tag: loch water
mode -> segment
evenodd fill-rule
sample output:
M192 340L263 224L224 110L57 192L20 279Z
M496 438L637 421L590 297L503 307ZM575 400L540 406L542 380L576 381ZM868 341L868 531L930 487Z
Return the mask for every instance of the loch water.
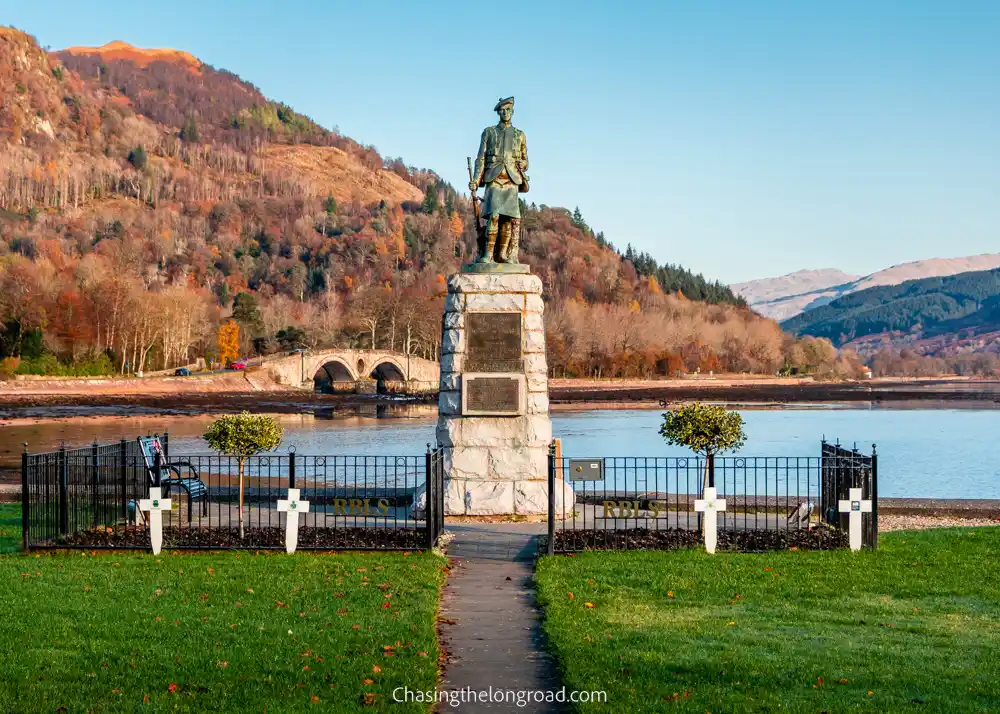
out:
M875 442L879 456L879 493L883 497L961 498L1000 498L1000 410L862 408L828 405L742 410L749 439L739 456L817 457L822 437L870 453ZM280 453L294 448L298 454L391 455L421 455L435 439L436 407L429 406L372 407L332 412L276 415L286 431ZM81 417L47 420L13 420L0 425L0 465L12 469L17 467L23 442L34 452L56 449L61 441L70 447L169 430L171 454L210 453L200 438L212 416L149 415L130 417ZM667 446L657 432L662 419L660 409L594 409L552 412L554 435L562 439L564 456L589 458L600 456L689 456L683 448Z

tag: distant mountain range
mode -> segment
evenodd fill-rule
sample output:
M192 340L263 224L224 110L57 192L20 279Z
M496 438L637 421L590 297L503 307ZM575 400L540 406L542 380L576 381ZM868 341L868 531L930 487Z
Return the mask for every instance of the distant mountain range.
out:
M806 334L830 339L837 346L849 345L869 354L889 343L896 347L907 346L922 354L942 356L964 352L1000 352L1000 268L906 281L900 284L873 287L848 294L828 304L806 311L782 323L783 328L797 335Z
M780 321L786 321L806 311L827 305L847 295L874 287L898 285L906 281L954 275L974 271L992 270L1000 266L1000 253L956 258L936 258L900 264L863 277L848 274L836 269L805 270L778 277L755 280L729 285L733 292L744 297L753 309L764 316Z

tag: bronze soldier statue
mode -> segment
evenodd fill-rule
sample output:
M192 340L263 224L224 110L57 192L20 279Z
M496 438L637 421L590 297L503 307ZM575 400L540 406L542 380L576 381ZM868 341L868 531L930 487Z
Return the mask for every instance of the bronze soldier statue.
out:
M471 171L469 187L475 201L475 193L479 186L485 186L482 214L487 224L483 227L477 226L479 233L477 263L518 263L520 221L519 194L528 192L528 160L524 133L511 124L514 97L499 100L494 108L500 119L497 125L488 127L483 131L480 146L474 167Z

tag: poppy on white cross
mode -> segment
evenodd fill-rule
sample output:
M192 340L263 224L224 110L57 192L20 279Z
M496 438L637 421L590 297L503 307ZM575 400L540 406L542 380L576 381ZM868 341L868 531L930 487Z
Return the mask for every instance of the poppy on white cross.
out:
M840 513L849 513L849 535L850 547L852 551L859 551L862 546L862 513L872 513L872 500L862 500L862 488L849 488L849 500L839 500L839 509Z
M160 487L150 487L149 498L139 500L139 510L149 513L148 521L152 551L154 555L159 554L162 546L162 510L170 511L173 502L168 498L162 498Z
M299 513L305 513L309 511L310 502L299 500L300 489L289 488L288 493L288 500L277 500L277 511L286 513L285 529L286 533L285 543L287 552L292 553L296 551L299 521Z
M715 553L717 541L717 513L726 511L726 500L717 498L716 487L705 487L702 499L697 499L694 503L695 512L701 512L705 514L703 525L703 529L706 551L711 554Z

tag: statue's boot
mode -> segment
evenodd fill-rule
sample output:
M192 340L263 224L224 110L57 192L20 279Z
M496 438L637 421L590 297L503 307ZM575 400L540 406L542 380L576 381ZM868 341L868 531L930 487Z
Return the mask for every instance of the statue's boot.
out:
M507 242L501 255L501 262L514 264L518 263L520 219L511 219L509 226L509 236Z
M498 233L498 229L494 228L487 231L487 239L484 252L476 258L476 263L494 263L493 256Z

